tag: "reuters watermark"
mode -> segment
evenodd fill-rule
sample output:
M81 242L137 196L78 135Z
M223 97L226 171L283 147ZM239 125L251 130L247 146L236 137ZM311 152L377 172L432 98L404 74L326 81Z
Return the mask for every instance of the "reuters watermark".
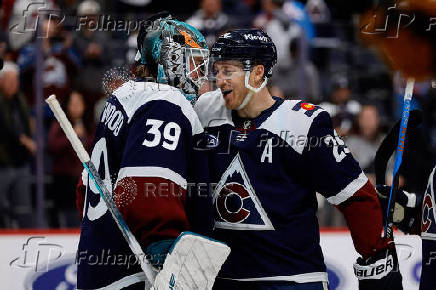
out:
M164 183L145 183L143 187L144 187L144 197L148 198L149 197L185 197L183 196L192 197L207 198L211 196L215 189L218 183L186 183L186 189L172 182Z

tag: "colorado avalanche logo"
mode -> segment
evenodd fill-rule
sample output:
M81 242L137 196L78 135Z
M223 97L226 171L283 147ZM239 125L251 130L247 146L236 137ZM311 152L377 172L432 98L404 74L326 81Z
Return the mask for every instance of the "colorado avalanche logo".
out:
M435 223L436 213L434 189L435 168L430 175L428 184L427 189L424 196L422 208L422 224L421 228L422 232L422 239L436 239L436 232Z
M238 183L229 183L222 188L216 201L216 208L220 218L227 222L234 223L239 223L243 221L250 215L250 211L244 208L243 209L244 200L250 197L249 193L244 186Z
M218 183L214 193L215 215L215 224L216 228L230 229L235 230L274 230L273 226L257 196L253 188L246 172L239 154L238 153L222 176L220 182Z

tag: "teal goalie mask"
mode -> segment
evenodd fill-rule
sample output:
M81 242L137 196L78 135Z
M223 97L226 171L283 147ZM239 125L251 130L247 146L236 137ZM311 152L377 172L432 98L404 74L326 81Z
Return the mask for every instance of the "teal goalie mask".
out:
M145 65L157 74L157 83L165 83L180 89L190 102L194 103L197 97L199 88L204 84L207 79L208 59L209 53L206 42L202 34L195 28L183 22L174 19L169 16L150 20L141 25L137 40L138 44L138 51L135 60Z

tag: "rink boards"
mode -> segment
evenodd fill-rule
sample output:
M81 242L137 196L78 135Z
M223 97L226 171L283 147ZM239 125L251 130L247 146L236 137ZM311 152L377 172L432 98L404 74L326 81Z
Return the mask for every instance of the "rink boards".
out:
M46 230L42 231L0 231L0 289L29 289L60 290L75 289L76 283L76 253L79 236L78 230L67 231L57 230ZM349 232L345 230L322 230L321 237L321 242L328 270L331 290L348 290L357 289L357 282L354 276L352 266L357 257ZM396 239L401 271L403 275L403 283L404 289L417 290L421 267L421 239L416 236L405 236L397 234ZM102 256L89 260L90 263L106 263L111 257ZM123 261L130 263L135 261ZM117 261L123 262L121 258Z

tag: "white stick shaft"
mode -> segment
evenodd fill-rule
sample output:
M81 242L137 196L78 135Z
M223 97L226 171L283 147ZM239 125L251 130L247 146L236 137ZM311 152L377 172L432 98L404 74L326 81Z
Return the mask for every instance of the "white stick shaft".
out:
M404 99L406 99L411 100L412 98L414 86L415 80L414 82L414 78L410 78L406 80L408 81L407 82L405 92Z
M67 118L55 95L51 95L46 101L54 113L56 118L73 147L76 153L86 169L98 189L101 196L106 204L108 209L131 249L138 259L141 267L145 273L148 281L145 281L148 288L153 284L155 274L144 253L141 247L125 222L115 203L112 198L112 194L107 189L104 183L100 177L97 170L92 163L88 154L84 148L82 143L79 139L71 124Z
M90 161L90 157L83 146L82 142L80 141L71 124L67 118L58 101L55 95L52 95L46 99L46 101L50 107L59 123L66 135L73 147L81 162L84 163Z

